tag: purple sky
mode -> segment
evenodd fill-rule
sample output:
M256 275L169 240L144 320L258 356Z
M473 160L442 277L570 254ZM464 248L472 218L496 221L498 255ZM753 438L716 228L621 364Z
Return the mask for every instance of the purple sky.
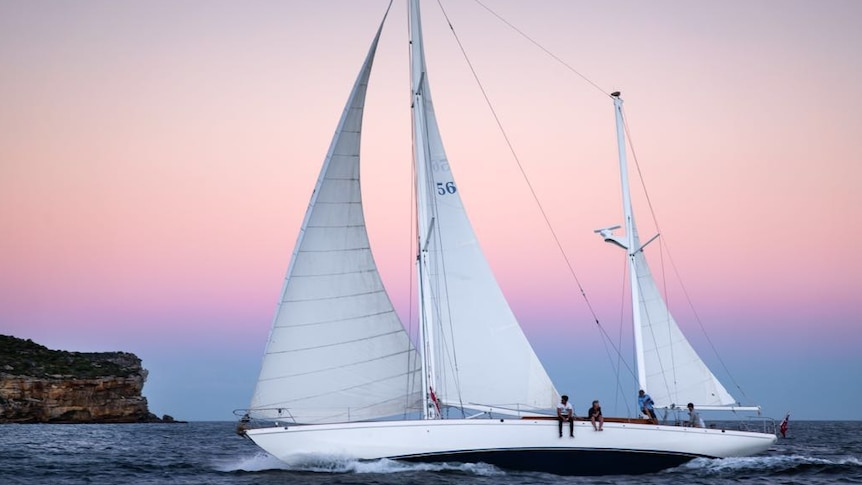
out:
M140 355L151 374L144 390L153 411L187 419L231 419L231 410L247 406L292 246L333 129L387 2L309 1L64 2L5 0L0 7L0 331L52 347L84 351L126 350ZM607 91L622 90L632 139L663 239L695 308L731 377L727 378L690 310L667 257L652 259L654 272L666 270L670 305L695 346L738 398L764 405L765 415L780 417L790 409L798 419L858 419L856 404L862 400L861 257L856 246L862 234L862 98L861 3L853 1L601 2L482 0L487 5ZM605 96L505 26L474 1L443 3L600 321L612 336L629 329L623 315L622 254L593 235L593 229L621 222L612 104ZM435 2L427 2L424 15L429 69L443 138L473 224L515 312L559 389L582 408L601 397L608 413L627 413L599 334ZM388 288L405 319L410 312L410 126L405 5L397 1L384 32L369 89L363 144L363 191L372 243ZM643 235L656 233L641 191L634 194Z

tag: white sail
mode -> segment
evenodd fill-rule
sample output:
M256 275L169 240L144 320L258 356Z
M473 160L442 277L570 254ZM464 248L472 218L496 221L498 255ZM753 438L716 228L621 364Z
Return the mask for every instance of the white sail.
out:
M700 409L716 406L732 406L736 401L713 374L692 347L673 318L652 276L644 254L645 246L641 244L634 218L628 179L623 125L622 102L618 93L614 93L621 181L626 238L615 237L612 232L616 227L598 230L604 239L626 249L628 255L633 305L633 319L639 386L650 395L658 408L685 407L690 401Z
M734 405L736 401L708 368L690 344L678 326L666 305L652 276L643 251L639 251L634 256L640 299L639 304L641 332L645 364L645 386L658 407L686 406L691 401L699 409L705 406Z
M413 381L420 376L418 356L394 309L381 281L370 247L365 225L360 188L360 137L366 89L381 29L381 23L349 98L326 157L302 225L287 274L279 306L275 317L251 406L252 417L278 418L303 423L339 422L380 418L419 410L419 387Z
M550 379L526 338L498 285L471 226L460 197L460 188L456 183L443 146L434 112L424 57L418 0L412 0L410 5L411 75L413 94L414 155L416 163L422 309L425 320L430 382L436 395L443 403L474 408L478 405L525 408L552 408L558 395Z

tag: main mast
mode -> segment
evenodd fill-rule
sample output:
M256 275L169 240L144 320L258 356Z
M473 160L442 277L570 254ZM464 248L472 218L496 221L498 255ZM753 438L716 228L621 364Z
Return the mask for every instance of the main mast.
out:
M433 234L435 221L429 207L433 204L429 200L433 193L429 187L428 163L431 157L427 133L427 119L425 102L423 97L427 81L419 4L419 0L409 0L410 63L411 69L411 100L413 132L413 153L416 178L417 228L417 250L418 298L420 306L419 345L422 360L423 408L423 418L434 419L439 417L439 408L434 391L437 381L436 374L433 320L433 311L428 293L430 286L426 262L428 257L428 243Z
M420 324L426 418L439 418L441 406L458 407L465 416L465 409L483 409L503 405L510 406L508 414L517 413L522 406L543 409L553 405L559 395L525 336L492 272L467 215L445 151L435 115L424 54L419 0L409 0L410 26L411 91L417 215L417 255L420 307ZM496 358L495 365L489 368L488 361ZM506 354L506 359L498 359L500 351Z

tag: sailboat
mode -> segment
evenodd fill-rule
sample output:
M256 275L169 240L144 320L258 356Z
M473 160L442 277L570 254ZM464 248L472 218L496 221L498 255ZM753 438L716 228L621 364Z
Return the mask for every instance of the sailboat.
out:
M697 457L725 457L757 454L776 442L775 434L651 424L641 419L606 420L603 432L595 432L588 421L576 421L574 436L559 436L553 408L561 397L514 316L484 256L468 218L437 125L425 61L419 0L409 0L409 25L417 235L416 264L419 319L416 343L403 325L380 278L366 230L360 187L360 145L365 95L383 22L379 26L350 94L322 166L294 248L251 403L237 430L264 450L289 464L324 458L366 460L389 459L425 462L483 462L503 468L569 475L642 474L675 466ZM676 393L662 389L649 369L656 362L662 363L663 342L650 347L639 344L638 370L642 387L653 393L656 403L669 405L690 400L701 406L734 402L692 350L675 361L678 380L693 377L693 384ZM653 329L653 314L663 310L665 329L674 345L688 345L663 305L650 276L627 201L625 239L613 235L611 228L601 230L601 236L627 249L631 263L634 300L643 309L634 329L642 334ZM622 123L621 99L616 95L617 122ZM625 153L621 148L621 168L625 170ZM695 396L716 396L708 402Z

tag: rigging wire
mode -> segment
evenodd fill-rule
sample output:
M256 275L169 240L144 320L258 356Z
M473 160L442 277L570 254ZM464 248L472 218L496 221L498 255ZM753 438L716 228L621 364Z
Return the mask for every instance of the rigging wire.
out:
M419 349L418 345L422 345L418 336L420 335L419 324L418 317L415 321L415 328L414 325L414 302L412 296L415 290L414 285L418 277L415 261L417 260L413 255L413 242L418 240L418 216L415 210L410 211L410 222L408 232L409 242L406 246L408 250L409 257L412 262L409 266L408 285L409 290L408 297L408 318L407 320L409 329L408 334L415 332L417 345L414 345L412 339L408 339L408 348L413 347L417 356L417 359L421 359L424 354L424 349ZM410 207L417 207L417 197L415 185L411 183L410 200ZM415 378L408 380L406 396L410 396L412 391L416 390ZM424 387L421 383L424 363L419 361L420 366L419 371L420 375L419 392L424 394ZM415 155L411 167L411 175L410 182L416 180L416 176ZM407 367L408 371L416 365L416 362L411 361L408 357ZM411 138L415 138L414 130L411 130ZM415 146L415 142L411 139L411 147ZM409 402L405 409L405 415L409 407ZM419 304L417 300L417 313Z
M610 97L611 95L597 84L553 53L522 31L484 4L479 0L473 0L478 4L520 35L558 62L603 94Z
M665 318L669 320L673 318L670 312L669 303L669 294L667 283L667 273L665 270L665 255L666 249L664 245L664 241L659 241L659 245L660 264L662 276L662 285L665 298ZM672 369L673 374L672 379L674 384L675 402L681 402L679 398L679 393L677 373L677 366L673 364ZM676 362L674 350L674 346L670 346L670 358L672 363ZM668 335L671 329L668 325Z
M617 387L615 397L615 409L618 405L618 401L624 392L622 388L620 372L621 373L623 363L625 363L632 377L637 381L637 377L624 359L621 352L617 352L617 365L615 366ZM625 290L621 294L622 301L620 303L619 326L617 340L617 348L622 348L622 342L624 322L624 314L627 296ZM626 284L628 267L628 263L625 259L621 260L623 265L622 278L623 279L621 287L626 289ZM627 414L630 413L629 401L624 399ZM632 355L634 361L636 357ZM634 349L632 351L634 355Z
M431 299L434 303L431 310L436 312L442 327L444 314L449 327L449 333L454 336L453 320L451 307L448 303L450 300L448 282L447 278L442 278L442 289L440 280L432 282L426 290L434 294ZM462 417L466 417L461 388L458 357L453 346L443 342L434 350L440 354L438 361L446 361L450 363L451 369L451 374L447 373L449 368L435 369L441 373L452 376L459 406ZM425 192L430 211L428 228L418 228L417 230L427 234L426 238L432 238L438 245L442 245L442 226L433 222L438 219L438 207L436 197L427 197L434 192L433 182L430 177L425 177ZM425 140L430 139L430 135L425 102L425 92L427 80L423 72L418 84L415 88L419 91L412 94L412 104L414 111L414 121L424 133ZM437 257L433 259L434 274L447 274L446 257L442 253ZM423 157L425 165L430 165L432 158L429 145L425 144L425 152ZM425 249L421 245L422 239L418 238L417 256L420 265L424 264L422 253ZM421 117L415 117L415 111L422 104ZM429 174L433 172L430 167L426 167L424 173ZM444 332L439 332L438 336L442 339L446 337ZM419 169L415 165L418 158L414 155L414 170ZM448 393L450 389L442 389L443 393ZM432 266L426 266L426 270L431 270ZM439 398L441 389L436 391ZM426 248L430 241L425 240ZM424 67L424 48L422 54ZM443 379L444 385L447 379Z
M551 224L550 220L535 191L518 156L486 91L478 76L476 71L447 13L440 0L438 0L438 4L466 62L507 145L527 185L532 196L535 201L544 220L568 268L578 287L579 291L584 299L595 322L601 327L596 313L583 287L574 270L572 263L566 254L561 242Z
M664 302L664 318L670 322L673 318L669 306L669 293L667 283L667 273L665 270L665 254L666 250L663 245L663 241L659 240L660 248L659 252L662 282L662 289L665 295ZM670 345L670 356L673 386L674 402L681 402L679 398L679 393L676 362L674 350L676 346ZM667 328L668 334L669 341L671 337L671 328L668 324ZM667 385L667 376L663 373L666 387ZM645 185L642 180L642 185L645 189Z
M542 215L585 302L601 334L611 345L632 376L636 375L622 355L619 346L615 344L600 322L590 301L574 270L573 266L552 226L548 217L504 128L486 92L442 3L438 0L437 2L446 20L475 80L514 159ZM596 83L552 52L479 0L473 0L479 5L553 59L561 64L584 81L604 95L611 97L611 94L604 90ZM715 354L725 372L733 382L735 387L747 398L744 392L730 373L724 361L718 353L701 320L696 311L684 285L683 290L689 305L712 350ZM625 114L623 120L628 144L631 150L639 178L646 194L646 187L629 130ZM647 194L647 203L658 232L660 231L652 202ZM668 251L668 256L678 280L682 283L679 273Z
M410 184L411 188L410 195L410 207L414 208L410 213L410 222L408 232L409 242L406 246L411 263L408 278L408 321L409 333L415 332L415 344L408 343L408 347L413 346L419 366L419 381L418 385L420 396L422 396L422 415L424 416L427 411L424 401L425 389L424 383L425 375L425 364L424 360L426 350L422 342L421 315L422 310L421 303L418 298L414 305L413 295L418 295L418 254L414 255L412 243L416 242L418 249L419 219L417 211L418 205L418 194L415 184L417 173L415 150L416 145L415 132L411 128L411 165ZM410 396L411 392L416 390L417 385L415 377L407 382L408 391L406 396ZM408 358L408 370L417 364ZM413 98L412 91L409 98L412 106ZM405 410L405 415L409 407L409 403ZM414 309L416 313L416 317L414 322Z
M530 181L524 168L480 79L447 13L440 0L437 2L465 60L510 151L548 228L569 271L572 276L601 336L606 349L608 344L612 347L631 376L637 375L622 356L619 346L615 345L613 340L599 320L595 310L574 270L573 266L560 241L541 202ZM536 45L545 52L607 96L612 97L588 78L573 68L494 12L476 0L481 5L498 18ZM613 359L608 355L612 368L614 367ZM617 387L622 387L621 381L617 378ZM628 411L628 404L626 400L626 407Z
M662 241L664 247L669 261L682 290L690 309L693 314L711 349L717 358L725 373L731 380L735 388L739 391L746 400L750 399L738 383L722 358L713 342L696 310L672 257L666 241ZM623 122L627 140L631 149L633 159L649 210L656 227L658 233L662 232L653 206L647 190L645 182L637 157L633 140L631 136L627 122L627 117L624 112Z
M479 0L473 0L478 4L489 12L513 30L533 44L552 58L564 66L583 80L599 91L603 94L610 96L610 94L589 78L556 55L535 40L524 32L515 26ZM721 357L703 325L702 321L697 313L685 287L682 283L678 270L668 250L668 258L678 280L679 280L688 303L694 315L712 350L718 358L722 367L733 382L735 387L741 392L743 396L747 397L743 389L738 384L729 371L724 361ZM626 116L623 117L624 125L629 146L630 146L637 170L640 181L645 193L646 193L646 188L644 179L637 158L633 142L629 130ZM654 209L647 193L647 200L650 212L654 221L655 221L658 232L662 233L658 227L658 221L656 217ZM586 296L578 281L579 288L581 290L584 297L586 300ZM523 169L516 156L516 161L518 161L518 166L523 171ZM596 317L596 322L601 328L601 324ZM554 233L554 237L559 245L559 242ZM509 143L508 137L506 137L504 132L507 143ZM533 189L531 185L530 186L531 193ZM568 265L568 258L565 259ZM546 217L546 222L550 225ZM542 214L545 214L542 208ZM533 192L534 198L536 194ZM602 327L602 331L604 334L604 330ZM572 270L571 265L569 270ZM621 355L618 350L618 355ZM459 46L461 45L459 40ZM526 174L524 174L524 175L526 179ZM536 199L536 200L538 204L538 199ZM483 90L482 89L484 95L484 88ZM451 29L451 22L450 27ZM471 69L472 71L472 64ZM475 70L474 75L475 77ZM487 102L487 95L486 100ZM496 120L496 113L495 118ZM510 148L511 150L511 143Z

